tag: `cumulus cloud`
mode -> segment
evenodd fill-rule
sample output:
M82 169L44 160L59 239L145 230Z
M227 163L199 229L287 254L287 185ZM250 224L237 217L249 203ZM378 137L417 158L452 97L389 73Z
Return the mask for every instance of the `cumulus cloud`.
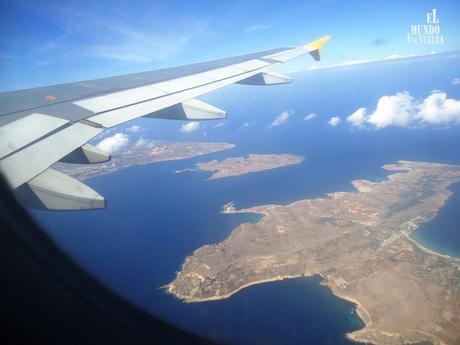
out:
M99 142L96 146L102 150L107 152L109 153L113 153L117 152L124 147L129 144L129 139L127 135L123 133L116 133L115 135L108 137L105 138Z
M390 96L384 96L379 99L375 112L369 115L366 119L368 123L378 128L383 128L390 125L403 126L408 126L414 117L414 99L407 91Z
M180 131L186 133L192 132L198 130L199 128L199 123L197 122L189 122L181 126Z
M436 93L432 93L429 97L425 98L419 108L418 115L420 118L421 122L427 123L433 125L447 125L460 124L460 100L450 99L447 98L447 94L443 92L438 92Z
M399 92L394 95L381 97L374 112L368 115L366 108L360 108L348 117L347 120L352 126L359 127L371 127L379 129L391 126L418 128L428 125L441 126L448 126L460 124L460 100L451 99L447 98L447 94L439 90L435 90L428 96L422 100L418 100L412 97L408 91Z
M293 110L287 110L289 111L284 111L276 117L272 123L268 126L269 128L282 125L286 123L290 116L291 116L295 113L294 112Z
M329 125L334 127L338 125L341 121L340 117L336 116L332 117L331 117L328 122Z
M349 116L347 118L347 122L351 123L352 126L361 127L363 127L365 124L367 120L367 113L366 109L362 107L357 110Z
M317 116L317 114L313 113L311 113L309 114L304 117L304 121L310 121L316 118Z
M452 85L460 85L460 78L454 78L451 82Z
M132 125L132 126L127 128L126 131L132 133L136 133L140 132L144 130L145 129L138 125Z

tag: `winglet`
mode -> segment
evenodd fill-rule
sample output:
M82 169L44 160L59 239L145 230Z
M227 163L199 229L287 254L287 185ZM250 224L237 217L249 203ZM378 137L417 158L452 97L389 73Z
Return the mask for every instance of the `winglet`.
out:
M321 60L320 59L320 50L324 44L330 40L332 36L327 35L306 45L305 47L308 51L311 56L317 61Z

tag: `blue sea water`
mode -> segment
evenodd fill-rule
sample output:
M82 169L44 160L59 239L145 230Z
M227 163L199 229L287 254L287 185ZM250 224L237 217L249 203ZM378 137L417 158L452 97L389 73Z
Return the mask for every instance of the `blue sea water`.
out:
M454 193L448 200L446 204L431 221L420 225L416 232L411 236L416 240L423 245L431 249L441 253L460 258L460 183L456 183L449 189Z
M181 134L177 130L177 124L166 121L142 120L138 122L149 130L141 134L158 139L181 140L224 141L236 144L236 149L185 160L133 167L85 181L108 199L108 209L89 212L33 212L49 234L71 257L104 283L143 308L176 324L198 333L239 344L350 344L343 334L363 326L355 313L353 304L335 297L328 288L320 285L319 277L301 278L257 285L242 290L227 300L186 305L166 293L161 287L173 280L185 257L202 245L222 241L240 223L257 221L258 217L250 214L220 215L221 206L232 200L240 208L272 203L285 204L301 199L319 197L329 192L353 190L350 181L356 179L383 180L387 174L380 166L402 159L459 164L460 130L454 127L449 129L431 128L416 129L389 128L382 130L352 130L346 123L336 127L327 126L327 120L332 116L346 117L361 106L373 111L380 96L408 90L415 98L424 98L434 89L446 91L450 98L460 99L460 87L451 84L452 79L460 76L459 58L437 58L415 62L363 66L344 70L328 70L295 75L295 84L262 88L235 86L202 98L228 111L230 117L222 127L215 128L213 123L204 123L198 133ZM300 164L254 174L208 181L209 173L195 172L176 174L174 170L192 167L196 163L248 153L287 153L303 155L307 158ZM434 219L421 227L413 236L427 246L450 254L460 254L460 219L457 211L460 205L460 187L452 186L454 195ZM267 128L276 115L287 110L296 111L283 126ZM315 120L306 122L301 119L312 111L319 115Z

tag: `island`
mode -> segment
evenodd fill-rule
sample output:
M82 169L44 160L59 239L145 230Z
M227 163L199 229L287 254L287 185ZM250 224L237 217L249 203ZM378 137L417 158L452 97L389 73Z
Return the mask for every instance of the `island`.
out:
M113 155L110 161L97 164L76 164L56 163L53 168L82 181L91 178L111 173L128 167L134 165L142 165L167 161L185 159L201 155L227 150L235 147L234 144L214 142L178 142L156 141L146 141L141 145L132 145L122 152Z
M428 250L409 236L420 224L433 218L451 195L450 185L460 181L460 166L418 162L400 161L383 167L390 172L386 180L378 183L362 180L352 181L356 191L332 193L322 198L301 200L287 205L266 205L237 210L232 202L224 206L223 213L245 212L262 215L258 223L242 223L221 243L203 246L187 257L175 279L165 287L169 293L186 302L198 302L224 299L248 286L265 282L305 276L321 275L323 284L329 287L335 295L355 303L358 314L365 323L365 327L346 336L357 342L377 344L412 344L417 343L460 344L460 259Z
M208 179L218 179L231 176L237 176L245 174L269 170L300 163L304 160L304 157L287 154L249 154L245 157L233 157L227 158L221 161L213 160L209 162L201 163L196 163L196 170L213 172L213 175Z

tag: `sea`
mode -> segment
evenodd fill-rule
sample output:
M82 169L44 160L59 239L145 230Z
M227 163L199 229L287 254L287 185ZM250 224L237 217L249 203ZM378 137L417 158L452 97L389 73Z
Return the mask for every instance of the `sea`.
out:
M132 167L85 181L108 199L108 209L86 212L61 212L31 211L51 238L75 261L106 285L141 308L172 323L196 333L235 344L351 344L344 334L364 327L352 303L338 298L314 276L260 284L246 288L225 300L187 304L166 293L163 286L173 280L185 258L202 245L223 241L241 222L258 222L258 216L251 214L224 215L220 213L222 206L232 200L238 209L267 204L287 204L301 199L321 197L330 192L354 190L350 182L355 179L382 181L388 174L381 166L403 160L460 164L460 126L445 128L426 127L414 129L391 127L378 130L352 129L345 118L362 106L373 112L380 97L406 91L417 99L423 99L436 90L446 92L449 98L460 99L460 87L451 81L460 76L460 54L445 54L425 58L295 73L294 84L264 87L236 85L200 98L227 111L230 117L217 127L217 122L202 122L197 131L189 133L179 131L181 122L144 119L135 121L143 130L130 136L131 143L140 138L175 141L216 141L236 144L234 149L183 160ZM198 162L244 155L250 153L287 153L305 156L303 163L268 171L208 181L211 173L195 171L178 174L174 170L192 168ZM451 186L452 196L434 219L420 226L413 237L427 247L452 256L460 256L460 184ZM291 115L282 126L270 126L275 117L286 111ZM326 123L333 116L339 116L343 121L334 128ZM312 112L317 115L313 121L303 121L304 117ZM107 135L125 131L127 126L118 128Z

